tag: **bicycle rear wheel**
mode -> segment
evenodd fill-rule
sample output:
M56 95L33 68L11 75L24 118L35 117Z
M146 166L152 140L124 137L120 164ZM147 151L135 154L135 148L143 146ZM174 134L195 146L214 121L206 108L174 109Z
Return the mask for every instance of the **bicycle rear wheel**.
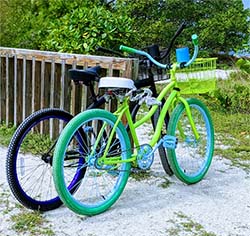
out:
M162 165L165 172L167 174L170 176L174 175L173 174L173 172L171 169L169 162L168 163L167 153L166 149L162 146L164 145L160 145L158 149L159 154ZM131 102L130 103L130 109L133 121L134 122L136 122L136 118L139 110L140 110L140 105L137 104L139 103ZM161 112L161 109L160 106L151 118L151 121L154 131L157 124L160 112ZM166 132L167 130L169 119L169 113L166 113L164 120L163 132ZM162 132L161 138L164 134ZM129 130L128 131L129 133Z
M82 215L93 215L98 214L106 210L114 204L121 194L127 182L130 171L130 162L112 163L110 164L97 162L103 156L107 146L107 150L106 159L111 160L114 158L124 160L131 156L131 149L128 135L124 127L120 121L112 137L112 133L114 125L117 119L112 113L98 109L93 109L81 113L72 119L64 129L61 134L56 145L53 162L53 175L56 188L61 199L67 207L76 213ZM74 195L67 189L67 184L70 180L65 173L67 170L69 173L72 167L65 164L65 158L69 150L79 150L81 157L86 161L81 165L77 165L77 171L81 171L82 168L87 169L84 178L80 180L81 184ZM73 137L77 137L78 142L80 146L76 145L72 141ZM108 140L111 136L111 144L108 146ZM75 168L72 169L73 173L75 173Z
M8 147L6 167L7 179L11 190L16 199L24 206L33 210L46 211L54 209L60 206L62 203L58 196L53 183L52 170L52 160L55 144L61 131L66 124L73 116L67 112L56 108L49 108L37 111L25 119L20 125L13 136ZM73 193L76 189L75 182L82 178L84 175L84 169L82 171L71 176L71 182L68 186Z
M161 144L158 148L158 150L159 154L163 169L164 169L165 173L172 177L173 173L173 172L169 163L167 155L167 151L166 150L163 146L163 144ZM154 113L152 123L155 131L155 128L157 124L160 112L161 112L161 110L160 108ZM164 118L164 123L162 132L164 132L168 131L167 130L168 125L169 121L169 113L166 113L165 117ZM161 136L162 137L165 135L162 133Z
M169 161L171 168L176 176L182 181L188 184L193 184L199 182L204 177L208 170L211 163L213 154L214 146L214 130L211 117L208 110L204 104L200 101L192 98L187 100L188 104L189 104L193 120L199 135L200 136L198 140L195 139L193 132L190 125L184 105L182 103L178 104L171 115L168 127L168 135L174 136L178 139L178 143L176 149L167 149Z

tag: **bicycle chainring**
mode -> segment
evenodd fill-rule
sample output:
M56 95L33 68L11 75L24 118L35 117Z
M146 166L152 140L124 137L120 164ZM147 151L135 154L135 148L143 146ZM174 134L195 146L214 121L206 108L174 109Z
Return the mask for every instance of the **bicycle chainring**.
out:
M153 162L154 158L154 153L151 151L153 150L151 146L148 144L144 144L142 145L141 145L137 155L137 163L139 168L143 170L146 170L150 168Z

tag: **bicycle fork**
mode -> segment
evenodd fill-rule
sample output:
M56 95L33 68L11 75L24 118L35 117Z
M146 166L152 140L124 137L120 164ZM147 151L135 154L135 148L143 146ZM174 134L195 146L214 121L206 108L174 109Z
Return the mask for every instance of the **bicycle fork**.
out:
M192 130L196 140L199 140L200 137L194 122L191 112L190 107L188 103L185 98L179 97L179 99L183 104L185 108L188 119ZM183 137L184 139L185 135L184 132L180 124L178 124L178 129L180 133L181 137Z

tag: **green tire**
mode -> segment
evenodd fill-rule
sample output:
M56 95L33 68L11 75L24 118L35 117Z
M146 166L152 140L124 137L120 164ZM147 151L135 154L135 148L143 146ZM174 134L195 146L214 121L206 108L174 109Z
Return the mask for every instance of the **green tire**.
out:
M187 118L185 108L183 104L179 103L171 114L171 116L168 127L167 135L175 136L178 140L177 147L174 149L167 149L169 161L170 166L177 178L187 184L193 184L201 181L207 172L210 166L212 160L214 147L214 130L212 120L208 110L204 104L200 101L196 99L192 98L187 100L191 110L192 116L200 137L199 141L195 140L191 127ZM184 138L180 131L181 130L185 133Z
M85 200L79 199L68 190L66 180L65 182L66 174L64 174L64 169L66 172L66 167L64 168L64 158L66 154L67 148L72 139L79 129L89 122L93 122L93 120L99 121L98 120L107 122L112 127L117 119L113 114L107 111L99 109L92 109L79 114L70 121L63 130L57 142L53 159L53 176L57 192L64 204L70 209L76 213L82 215L95 215L105 211L114 204L122 193L126 185L129 175L131 166L129 162L121 164L122 172L120 169L117 175L117 180L115 180L114 185L109 194L103 198L101 202L94 203L86 203ZM131 157L131 147L127 131L120 121L116 129L117 135L119 139L119 144L121 147L122 158L126 159ZM95 166L86 166L86 172L79 189L82 188L84 192L85 184L85 177L88 185L87 178L94 178L92 174L97 172L96 177L98 183L101 174L103 178L110 174L108 171L103 171L95 168ZM88 177L88 171L93 170L94 172ZM109 177L112 178L116 178L116 175Z

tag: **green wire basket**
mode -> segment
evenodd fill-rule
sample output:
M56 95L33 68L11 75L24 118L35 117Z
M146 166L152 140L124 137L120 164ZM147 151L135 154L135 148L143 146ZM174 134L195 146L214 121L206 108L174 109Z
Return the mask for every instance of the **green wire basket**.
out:
M215 90L216 86L216 59L218 58L197 58L191 65L183 69L178 69L176 72L177 85L180 90L181 94L199 94L211 92Z

